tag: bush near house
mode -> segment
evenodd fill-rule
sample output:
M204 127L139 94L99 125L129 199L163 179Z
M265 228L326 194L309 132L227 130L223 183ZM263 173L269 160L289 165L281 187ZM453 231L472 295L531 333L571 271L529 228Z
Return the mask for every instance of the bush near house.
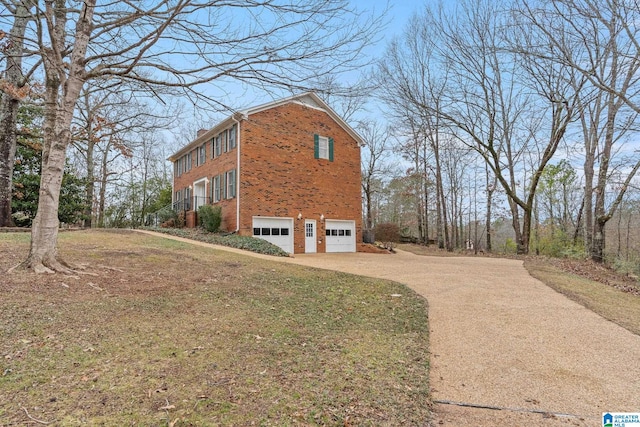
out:
M210 233L199 229L177 228L158 228L148 227L147 229L184 238L200 241L207 243L235 248L268 255L287 257L291 255L279 247L263 239L246 236L242 236L235 234L228 234Z
M222 220L222 208L219 206L204 205L199 207L198 211L198 215L199 225L209 232L214 233L218 231L220 227Z

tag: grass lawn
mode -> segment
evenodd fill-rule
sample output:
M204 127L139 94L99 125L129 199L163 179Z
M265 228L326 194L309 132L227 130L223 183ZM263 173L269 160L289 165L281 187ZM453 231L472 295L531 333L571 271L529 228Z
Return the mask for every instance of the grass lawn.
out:
M425 301L404 286L390 282L300 267L219 251L132 232L61 232L58 245L64 260L87 267L78 277L4 272L25 257L29 243L28 233L0 233L0 337L0 426L49 424L62 426L87 425L123 426L308 425L427 425L430 415L428 380L428 321Z
M618 277L610 270L604 267L586 263L592 271L588 273L583 268L580 272L599 280L594 280L564 270L556 265L550 263L541 258L529 258L523 263L531 275L553 289L609 320L625 328L636 335L640 335L640 296L637 292L640 286L637 282L623 276Z

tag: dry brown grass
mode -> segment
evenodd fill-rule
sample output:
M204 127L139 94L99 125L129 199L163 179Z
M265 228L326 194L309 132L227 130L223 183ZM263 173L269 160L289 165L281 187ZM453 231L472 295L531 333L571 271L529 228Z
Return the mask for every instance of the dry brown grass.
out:
M530 274L550 287L607 319L625 328L635 334L640 335L640 296L636 293L640 287L635 280L617 274L611 270L599 265L588 262L560 262L543 258L530 257L526 259L524 264Z
M61 255L70 262L87 264L87 274L76 276L18 274L4 275L0 281L0 421L0 425L27 425L36 419L62 425L344 425L425 425L429 419L428 388L428 327L424 300L395 283L265 261L145 235L91 231L60 234ZM0 272L18 263L28 251L29 234L1 233L0 238ZM390 297L401 292L406 298Z

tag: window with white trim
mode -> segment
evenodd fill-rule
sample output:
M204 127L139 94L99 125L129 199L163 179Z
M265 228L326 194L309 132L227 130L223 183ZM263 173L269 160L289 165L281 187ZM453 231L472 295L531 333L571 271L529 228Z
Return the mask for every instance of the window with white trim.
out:
M206 159L206 145L204 144L202 145L196 149L196 166L199 166L205 163Z
M237 125L235 124L229 129L228 142L229 150L231 150L235 148L237 143L236 141L237 135Z
M326 159L330 161L334 161L334 141L332 138L315 134L314 135L314 157L317 159Z
M228 199L234 198L236 195L236 173L235 169L229 171L225 173L226 188L225 197Z
M221 143L223 152L225 152L225 154L228 150L228 132L229 131L225 130L221 133L222 142Z
M191 170L192 168L192 153L190 152L184 156L185 161L184 172L187 172Z
M217 157L221 155L222 153L222 136L223 135L219 134L215 137L214 148L214 157Z
M213 178L213 202L219 202L221 199L221 181L222 175L218 175Z
M318 158L324 159L328 159L329 157L329 142L327 137L319 136L319 141Z

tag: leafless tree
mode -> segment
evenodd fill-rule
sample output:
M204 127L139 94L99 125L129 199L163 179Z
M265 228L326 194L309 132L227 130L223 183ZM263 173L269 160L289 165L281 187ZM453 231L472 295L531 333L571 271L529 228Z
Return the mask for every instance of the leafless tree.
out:
M373 202L375 196L380 190L379 184L391 175L393 169L393 165L390 161L391 148L390 144L392 136L389 129L383 129L380 124L370 121L360 122L358 130L365 142L361 160L362 182L362 188L364 200L365 214L365 224L367 229L370 230L375 226L374 209Z
M585 155L583 166L584 170L585 187L583 207L584 217L584 240L592 259L598 262L604 262L606 223L613 217L633 179L640 168L640 154L623 149L628 132L635 130L640 112L640 29L637 24L640 19L640 9L636 1L618 0L599 1L589 0L560 0L539 2L523 2L521 8L523 15L541 31L553 48L553 55L532 52L550 63L566 65L579 73L588 81L592 88L588 97L581 99L583 111L581 122Z
M308 89L308 83L322 75L358 68L363 65L361 50L376 33L380 20L375 17L365 17L341 0L315 0L291 3L199 0L165 0L157 2L126 1L99 3L95 0L80 2L53 0L34 5L25 36L25 49L42 60L45 91L45 113L43 162L38 213L33 223L30 253L22 266L38 272L71 271L57 256L58 210L60 188L67 148L71 141L71 126L74 109L83 87L96 79L120 78L146 85L150 93L161 87L172 87L180 90L195 102L221 107L226 103L217 97L215 91L202 89L206 83L211 89L233 79L268 88ZM10 24L15 17L7 16L1 24ZM1 0L5 8L12 5L9 0Z
M434 55L436 51L437 36L429 25L425 25L421 16L415 14L410 21L402 37L391 42L383 59L379 61L377 72L380 89L377 94L391 107L395 119L408 135L408 140L402 152L413 162L416 173L423 178L423 196L426 203L418 203L419 226L424 224L425 231L424 240L428 240L427 199L428 177L433 169L436 194L436 228L439 247L451 249L449 234L441 162L441 140L445 127L438 114L434 114L442 101L447 82L447 76L439 74ZM420 211L424 204L424 217Z
M416 68L413 58L422 52L409 48L394 56L404 58L394 73L407 83L399 86L395 96L401 97L417 111L426 111L440 120L440 128L445 129L483 157L491 173L500 185L507 196L519 253L527 253L529 248L532 208L539 175L558 149L569 124L575 116L578 90L581 86L575 80L568 67L548 67L549 63L530 60L522 52L531 48L542 36L529 27L515 23L508 3L490 1L462 1L453 9L426 9L410 34L415 38L423 38L428 33L431 52L422 66ZM437 97L423 97L423 93L439 93Z
M76 159L77 169L83 172L86 182L85 201L88 210L85 214L84 226L90 228L93 224L93 218L104 217L104 197L106 188L102 188L114 172L104 167L113 162L115 156L132 156L137 149L142 147L150 132L159 132L174 123L180 115L179 107L168 101L166 106L153 108L134 95L141 95L140 89L116 81L106 82L106 84L83 88L77 104L73 121L71 150L69 156ZM144 138L138 138L139 134L144 134ZM99 196L96 191L97 183Z

